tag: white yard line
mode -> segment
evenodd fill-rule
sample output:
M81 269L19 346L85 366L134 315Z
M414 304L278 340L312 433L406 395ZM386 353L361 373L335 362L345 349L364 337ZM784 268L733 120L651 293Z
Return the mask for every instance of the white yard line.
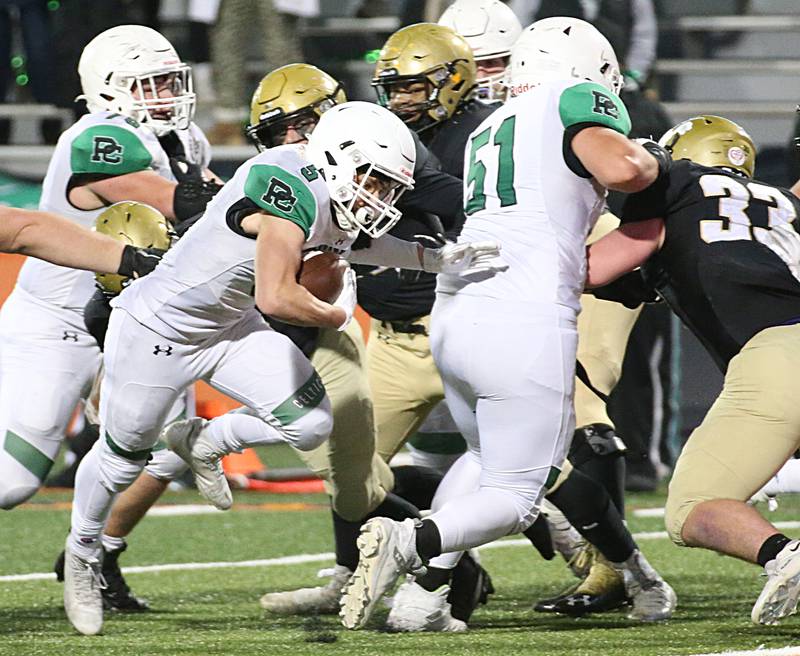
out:
M302 554L266 559L238 561L225 561L190 563L172 563L144 566L134 566L122 568L123 573L145 573L167 571L219 569L256 567L269 567L327 561L334 559L334 554L330 552L312 554ZM55 579L55 575L51 572L8 575L0 575L0 583ZM515 547L530 545L529 541L524 538L499 540L483 546L480 550ZM634 538L639 541L646 540L665 539L669 536L663 531L633 533ZM800 528L800 521L775 522L776 528ZM796 647L797 652L786 652L794 656L800 656L800 647ZM770 653L758 651L758 656ZM782 656L783 652L776 652Z
M787 646L789 647L774 649L762 649L760 646L753 650L741 651L729 651L704 654L696 654L690 656L800 656L800 646Z

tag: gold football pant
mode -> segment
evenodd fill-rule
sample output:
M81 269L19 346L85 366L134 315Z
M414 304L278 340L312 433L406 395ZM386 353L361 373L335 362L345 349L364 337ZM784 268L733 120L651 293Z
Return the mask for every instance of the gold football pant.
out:
M694 430L678 458L669 488L665 521L671 539L678 545L685 546L681 535L683 524L694 506L704 501L715 499L730 499L746 501L774 475L800 445L800 408L795 391L795 380L800 369L800 325L769 327L751 338L729 364L722 391L699 427Z
M346 330L341 332L334 329L321 329L318 344L311 361L323 381L333 409L333 430L328 441L311 451L296 451L311 470L323 479L327 493L331 496L334 510L345 520L356 522L380 505L394 484L393 474L387 464L375 453L375 426L365 363L365 350L362 332L357 321L352 321Z

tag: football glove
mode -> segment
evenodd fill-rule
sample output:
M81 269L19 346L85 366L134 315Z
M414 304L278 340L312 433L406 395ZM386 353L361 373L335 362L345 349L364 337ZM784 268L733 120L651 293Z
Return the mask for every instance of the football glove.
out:
M633 140L639 144L655 158L658 164L658 175L657 180L664 178L670 171L672 163L672 158L670 153L667 149L650 139L639 138Z
M182 158L174 157L169 160L171 170L177 181L173 199L173 210L177 224L204 212L207 204L223 186L213 181L205 180L202 175L202 169L199 165L191 163Z
M353 269L348 268L344 275L344 283L343 288L339 295L333 303L334 307L339 307L345 311L346 315L345 321L336 329L339 331L344 331L352 319L357 301L357 289L356 276Z
M117 273L122 276L132 279L136 279L150 273L156 266L165 252L165 250L154 248L136 248L128 244L124 246L120 265Z
M643 303L655 303L661 300L655 289L646 282L641 269L636 269L620 277L606 285L592 289L585 290L599 299L620 303L630 309L635 309Z
M460 243L450 242L439 248L423 248L422 262L423 270L432 273L441 273L465 276L477 273L494 273L505 270L509 267L499 259L500 245L493 241L485 241L481 242L466 242Z

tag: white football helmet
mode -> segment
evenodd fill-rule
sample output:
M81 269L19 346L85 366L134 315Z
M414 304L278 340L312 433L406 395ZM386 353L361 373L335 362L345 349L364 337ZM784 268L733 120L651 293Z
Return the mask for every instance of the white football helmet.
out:
M334 106L324 113L309 138L305 153L308 160L318 168L324 177L342 227L349 230L357 228L374 238L382 236L400 219L401 212L393 206L404 191L413 187L413 175L416 159L415 143L407 126L392 112L376 104L358 101L353 101ZM379 196L369 192L365 187L371 175L385 187Z
M512 98L548 80L576 78L592 81L600 84L616 94L620 91L623 81L616 55L608 40L591 24L580 19L564 17L552 17L537 21L525 29L512 49L509 70L509 85Z
M133 119L160 135L175 129L187 129L194 114L196 96L192 91L191 68L182 62L170 42L155 30L141 25L120 25L100 33L85 46L78 67L83 93L78 99L85 99L90 112L108 110ZM158 86L164 87L165 81L169 85L170 97L159 97Z
M439 19L438 23L451 28L465 39L472 49L476 63L479 67L481 61L498 58L509 58L512 47L522 32L522 26L513 11L505 4L499 0L458 0L448 7ZM502 100L506 96L503 84L506 75L504 71L499 73L477 78L478 96L493 100Z

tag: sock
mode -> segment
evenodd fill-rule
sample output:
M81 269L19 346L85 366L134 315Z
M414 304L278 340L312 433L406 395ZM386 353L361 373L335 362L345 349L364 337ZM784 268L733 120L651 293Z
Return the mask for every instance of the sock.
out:
M359 560L359 553L357 545L357 539L360 532L362 521L351 522L344 519L332 509L333 526L335 547L336 563L347 568L351 571L355 570Z
M522 533L533 545L545 560L552 560L555 555L550 529L546 518L540 513L532 525Z
M425 563L432 558L442 553L441 538L438 528L434 522L426 518L416 530L416 546L417 552Z
M395 478L395 484L392 491L401 498L405 499L420 509L429 509L436 491L443 476L436 471L429 468L414 466L391 467Z
M791 540L790 538L781 533L776 533L766 539L759 549L757 557L757 563L763 567L768 562L776 558L778 554Z
M613 562L622 562L628 559L635 549L636 545L630 533L625 526L619 513L602 486L576 469L557 490L548 496L549 500L560 510L574 527L609 560Z
M569 459L575 468L604 487L621 516L625 516L624 501L626 464L623 450L618 450L613 447L619 442L612 427L602 424L592 424L575 430L569 453ZM605 453L597 453L589 443L589 439L596 441L607 448Z
M435 591L444 585L448 585L450 581L452 570L433 567L428 566L425 574L420 576L415 576L415 582L429 592Z
M106 552L111 552L123 549L126 545L125 539L123 537L109 536L104 533L101 537L101 542L103 547Z

